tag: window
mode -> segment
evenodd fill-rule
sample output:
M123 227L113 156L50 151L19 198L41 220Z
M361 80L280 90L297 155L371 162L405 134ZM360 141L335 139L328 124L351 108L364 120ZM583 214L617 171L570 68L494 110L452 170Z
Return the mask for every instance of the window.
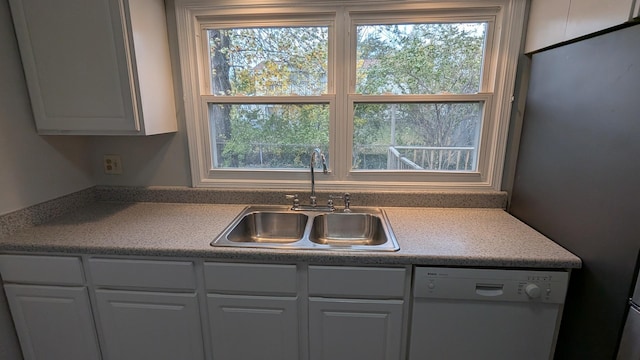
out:
M246 0L206 5L176 5L185 102L194 186L296 188L307 189L312 150L320 148L326 157L330 173L315 178L319 189L498 189L500 179L525 3L520 0L457 2L370 1L365 4L354 1L337 1L313 5L301 0L295 5L288 1L286 6Z
M425 21L430 17L412 16L407 18L364 20L355 19L356 39L356 70L353 119L354 126L353 143L353 169L368 169L402 171L430 171L471 172L476 170L480 128L485 100L479 94L485 86L482 77L489 22L481 20L462 22L458 17L430 22L415 22L414 18ZM379 95L372 102L362 95ZM418 95L417 99L405 95ZM431 95L430 101L425 95Z
M310 151L318 147L328 153L329 135L329 104L326 98L320 103L312 103L308 98L317 98L327 94L328 46L328 26L320 25L314 20L307 26L279 21L273 25L249 27L226 27L222 24L206 24L208 73L211 79L208 94L215 96L205 100L209 108L209 122L214 169L300 169L308 167ZM270 99L268 103L261 102L265 98Z

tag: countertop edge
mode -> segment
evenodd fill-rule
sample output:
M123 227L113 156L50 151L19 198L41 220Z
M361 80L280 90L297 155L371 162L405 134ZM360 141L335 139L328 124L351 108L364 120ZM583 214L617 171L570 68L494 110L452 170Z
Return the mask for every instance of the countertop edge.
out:
M389 256L389 254L376 254L369 252L347 252L304 250L252 249L218 250L194 250L156 249L104 247L58 246L43 245L39 246L0 244L0 253L23 254L54 255L106 257L159 258L176 258L203 259L207 261L229 261L240 262L247 261L265 263L304 263L342 265L398 265L466 267L560 269L580 269L583 265L579 258L536 260L513 258L483 257L420 256L414 255Z

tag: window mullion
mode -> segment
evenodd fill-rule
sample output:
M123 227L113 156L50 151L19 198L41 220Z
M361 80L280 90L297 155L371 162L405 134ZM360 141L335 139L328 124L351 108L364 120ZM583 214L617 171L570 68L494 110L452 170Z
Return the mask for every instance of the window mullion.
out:
M201 95L201 100L211 103L242 104L319 104L328 103L334 100L335 96L333 95L309 96L225 96Z
M353 103L419 103L442 102L469 102L486 101L493 96L491 93L478 93L476 94L458 94L436 95L372 95L350 94L349 97Z
M350 131L349 131L351 119L349 115L349 111L347 98L351 66L349 45L351 34L348 14L344 10L344 6L337 10L335 31L332 35L331 39L333 40L335 53L331 59L334 71L335 69L334 80L336 97L335 108L335 116L331 133L331 141L334 154L332 155L333 163L333 169L337 180L342 181L344 180L350 168L351 157L350 146ZM350 34L345 37L344 34Z

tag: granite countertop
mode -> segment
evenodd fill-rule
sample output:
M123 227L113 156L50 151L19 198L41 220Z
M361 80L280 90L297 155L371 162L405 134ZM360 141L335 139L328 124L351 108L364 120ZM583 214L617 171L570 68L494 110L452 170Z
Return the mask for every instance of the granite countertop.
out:
M501 209L453 208L419 208L391 207L385 208L400 247L398 252L368 252L211 247L210 243L244 209L243 205L167 203L136 203L96 202L74 212L58 217L47 223L22 230L0 239L0 251L15 251L115 255L187 257L272 262L302 262L332 264L406 264L424 265L541 268L580 268L582 260L510 215Z

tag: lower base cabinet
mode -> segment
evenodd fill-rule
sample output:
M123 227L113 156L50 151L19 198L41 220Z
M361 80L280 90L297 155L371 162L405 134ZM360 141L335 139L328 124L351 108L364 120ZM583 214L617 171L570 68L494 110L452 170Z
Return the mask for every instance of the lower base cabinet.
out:
M97 308L105 344L103 351L105 360L141 360L145 359L162 360L170 360L185 359L193 360L204 359L202 332L197 297L196 293L173 293L103 290L96 290Z
M309 303L309 314L310 360L351 360L356 359L379 360L400 360L402 351L403 300L330 299L324 298L310 298Z
M400 360L404 354L407 287L409 277L406 268L246 263L201 262L182 260L64 256L0 255L0 270L14 322L26 360L313 360Z
M209 311L209 321L211 332L211 340L214 359L231 360L265 359L290 360L299 360L298 333L298 306L297 297L254 296L209 294L207 298Z
M48 360L53 359L76 360L96 360L101 359L87 289L83 287L67 287L11 284L6 284L4 287L25 360Z

